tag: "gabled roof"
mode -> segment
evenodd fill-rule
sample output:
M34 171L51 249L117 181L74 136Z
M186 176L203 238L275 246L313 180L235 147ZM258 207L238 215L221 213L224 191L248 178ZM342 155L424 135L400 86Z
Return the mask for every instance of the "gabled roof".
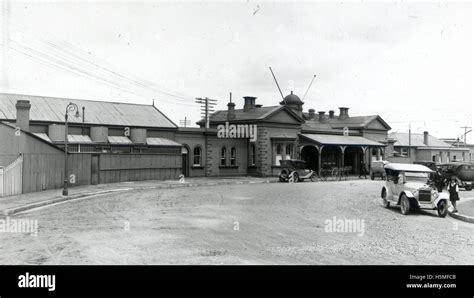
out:
M411 133L411 143L409 137L409 133L401 132L392 132L388 136L396 140L393 146L409 146L409 143L413 147L438 147L443 148L443 147L447 148L451 147L451 145L433 136L429 135L428 142L428 146L424 144L424 135L417 133Z
M245 112L243 109L235 109L235 118L231 121L261 121L267 119L272 115L277 112L281 110L285 110L301 123L305 121L297 115L292 111L284 106L271 106L267 107L258 107ZM228 121L227 114L228 116L228 110L219 110L209 116L211 124L212 122L216 123ZM202 119L197 122L197 124L203 124L206 122Z
M372 121L378 120L388 131L392 128L378 115L362 116L358 116L348 117L344 119L340 119L336 116L333 118L329 118L326 114L323 123L318 121L318 115L316 115L316 118L311 120L306 120L302 127L303 130L315 130L336 129L340 129L346 127L350 129L357 129L366 128ZM309 116L305 113L306 118Z
M82 107L85 107L85 123L90 124L144 127L177 128L177 126L153 105L147 105L128 103L74 99L51 97L0 93L0 120L12 120L16 119L16 109L15 105L18 100L29 100L31 105L30 114L30 120L34 121L58 123L64 123L64 117L66 106L71 102L77 104L82 114ZM72 116L67 120L72 123L82 123L82 117L77 118Z

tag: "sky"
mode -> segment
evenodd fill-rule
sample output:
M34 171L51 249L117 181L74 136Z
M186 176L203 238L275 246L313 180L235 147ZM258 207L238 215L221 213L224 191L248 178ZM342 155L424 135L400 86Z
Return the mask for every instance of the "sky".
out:
M473 7L469 2L353 1L313 2L293 1L245 1L199 1L166 2L162 1L58 1L2 1L0 76L0 92L149 104L154 101L156 106L177 124L186 117L193 124L200 119L200 107L193 100L197 97L207 97L219 100L216 109L226 109L231 91L237 109L243 106L243 96L257 96L257 103L265 106L278 105L281 97L269 69L273 69L285 96L291 91L303 98L314 74L315 79L304 100L304 110L329 111L348 106L350 116L379 114L395 131L421 133L425 130L438 137L459 137L464 131L461 126L473 126L472 21ZM474 132L467 137L468 142L474 141Z

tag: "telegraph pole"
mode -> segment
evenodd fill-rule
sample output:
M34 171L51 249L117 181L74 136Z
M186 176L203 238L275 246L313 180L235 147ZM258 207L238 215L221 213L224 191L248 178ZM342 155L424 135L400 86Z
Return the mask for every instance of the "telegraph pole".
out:
M208 142L208 132L210 121L209 122L209 117L210 113L214 112L214 108L217 104L217 100L204 97L206 98L196 98L196 103L200 104L201 106L201 115L204 116L205 122L205 149L204 147L205 155L205 176L208 176L207 168L208 150L207 146Z
M185 117L184 120L180 120L180 125L185 128L186 128L188 124L189 126L191 121L186 118L188 117Z
M464 147L467 147L467 142L466 137L467 133L471 132L472 131L472 127L464 126L460 128L464 128ZM470 131L466 131L469 129L471 129Z

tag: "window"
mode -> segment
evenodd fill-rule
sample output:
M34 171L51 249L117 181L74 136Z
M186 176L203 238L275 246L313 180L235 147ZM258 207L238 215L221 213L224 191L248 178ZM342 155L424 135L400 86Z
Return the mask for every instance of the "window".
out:
M193 154L194 152L194 157L193 162L194 166L201 166L202 158L202 150L200 146L196 146L194 149Z
M293 158L292 157L292 153L293 149L292 145L286 145L286 157L284 158L289 159Z
M435 162L436 162L436 155L433 155L432 157L432 161Z
M234 147L232 147L230 153L230 164L231 166L235 166L236 164L236 148Z
M226 147L222 147L221 150L220 160L220 164L221 166L225 166L226 164L226 156L227 154Z
M402 146L401 151L401 155L406 156L408 156L408 148L403 148Z
M282 158L282 147L281 145L277 145L276 150L275 164L278 165L279 165L279 162Z
M250 151L250 165L253 166L256 164L256 148L254 144L251 144Z

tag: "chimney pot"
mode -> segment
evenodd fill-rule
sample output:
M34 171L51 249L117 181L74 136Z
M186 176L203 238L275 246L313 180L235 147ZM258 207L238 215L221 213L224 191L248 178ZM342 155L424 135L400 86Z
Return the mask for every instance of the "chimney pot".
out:
M334 110L329 110L329 118L332 118L330 119L334 118Z
M15 106L16 106L16 126L25 131L29 131L30 113L31 103L27 100L18 100Z
M314 119L315 117L315 110L313 109L309 109L308 112L308 118L310 119Z
M348 112L349 108L345 107L339 107L340 112L339 115L339 119L345 119L349 117Z
M227 118L228 120L232 120L235 119L235 103L230 102L226 105L228 106L228 111Z
M318 117L320 123L324 122L325 116L325 111L319 111L318 113L319 115L319 119Z
M249 111L255 108L256 107L255 103L256 97L249 96L245 96L244 99L244 106L243 108L244 112Z
M424 139L423 143L427 146L429 146L429 135L428 131L424 131L423 136L424 134Z

